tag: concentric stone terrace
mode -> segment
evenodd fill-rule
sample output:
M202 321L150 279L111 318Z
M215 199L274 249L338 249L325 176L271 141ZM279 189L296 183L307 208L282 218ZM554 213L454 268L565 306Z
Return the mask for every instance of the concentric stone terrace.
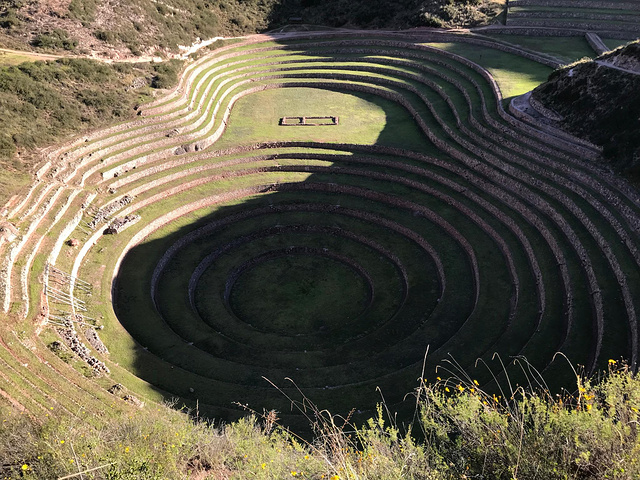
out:
M507 26L526 27L543 31L551 28L597 32L615 38L621 38L634 39L640 32L640 2L635 0L513 0L509 4L507 19Z
M379 399L378 386L392 406L414 387L428 345L430 366L451 354L462 367L471 367L478 358L524 356L538 369L554 372L553 356L558 350L590 371L621 356L636 366L640 301L639 200L637 192L592 162L599 153L588 145L552 135L505 112L498 87L487 70L465 58L425 44L428 40L476 42L475 37L341 34L334 33L277 38L253 37L219 49L189 66L175 92L141 109L139 119L97 132L50 151L32 188L7 208L7 218L19 226L19 237L2 245L2 307L7 314L39 322L24 340L3 332L2 370L14 401L30 409L55 401L71 412L75 404L110 402L106 387L117 381L143 397L176 396L217 418L231 418L243 411L233 403L288 412L290 402L261 377L280 383L288 376L312 400L337 412L371 408ZM107 366L112 380L81 378L44 347L42 326L55 317L94 318L105 326L99 333L104 348L91 348L91 355ZM339 124L288 128L279 124L283 117L339 117ZM51 368L68 378L69 388L46 382ZM118 224L117 234L103 234L114 217L133 219ZM21 369L19 363L30 363L34 380Z

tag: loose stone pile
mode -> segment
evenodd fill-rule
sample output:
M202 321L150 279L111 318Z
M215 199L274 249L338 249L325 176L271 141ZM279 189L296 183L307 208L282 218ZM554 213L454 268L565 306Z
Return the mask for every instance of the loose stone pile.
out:
M116 218L103 233L108 234L117 234L123 231L138 222L142 218L138 215L130 214L123 217Z
M58 332L68 347L90 366L93 368L96 373L109 375L110 371L103 361L99 360L91 354L91 352L84 343L82 343L71 320L67 319L64 328L57 328ZM92 345L96 340L101 343L94 330L93 332L93 340ZM104 349L95 349L103 353L109 353Z

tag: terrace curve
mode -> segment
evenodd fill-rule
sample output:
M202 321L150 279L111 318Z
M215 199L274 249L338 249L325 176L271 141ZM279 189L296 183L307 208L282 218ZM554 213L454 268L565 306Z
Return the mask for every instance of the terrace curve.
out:
M26 409L39 409L51 397L71 412L98 383L89 379L74 380L69 398L46 380L49 369L74 377L38 340L45 322L71 298L69 315L102 316L106 329L99 334L112 354L91 348L91 356L107 366L112 377L135 391L150 392L144 382L199 406L201 413L230 419L242 412L232 402L287 411L287 401L260 378L291 378L317 403L345 413L353 406L372 407L380 386L390 404L399 404L418 373L428 344L431 366L452 352L464 368L499 351L504 356L526 355L537 369L554 371L553 356L559 350L592 371L611 358L624 357L637 366L640 273L638 192L584 158L598 156L589 145L535 129L504 110L500 91L488 71L466 58L422 44L430 39L488 44L472 35L329 33L278 39L257 36L219 50L188 66L176 90L142 109L138 118L49 150L33 186L7 215L21 227L18 239L2 243L2 309L17 318L39 318L31 349L4 332L3 374ZM236 108L263 95L301 91L349 95L378 106L406 128L404 132L390 124L369 145L350 138L330 141L234 136ZM329 321L269 324L269 298L260 298L259 280L251 284L265 317L255 319L237 314L232 286L255 266L267 279L286 279L287 268L310 268L327 290L316 298L323 309L331 308L323 294L347 302L352 294L357 308L340 308ZM34 285L49 281L46 262L71 275L57 295L43 296ZM142 220L115 236L104 236L102 219L140 213ZM32 381L17 367L27 357L37 373ZM111 399L104 389L90 402L97 408ZM299 280L286 286L293 293L312 287ZM93 286L93 298L83 297L84 279ZM64 246L69 237L81 240L79 249ZM340 124L327 130L338 131L349 123L339 111ZM510 46L509 52L547 61Z

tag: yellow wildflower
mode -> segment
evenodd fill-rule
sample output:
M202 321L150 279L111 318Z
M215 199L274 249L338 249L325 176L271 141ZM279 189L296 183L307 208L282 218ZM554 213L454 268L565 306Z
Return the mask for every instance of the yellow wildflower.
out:
M26 464L23 464L21 468L23 471L27 471L29 468L30 467Z

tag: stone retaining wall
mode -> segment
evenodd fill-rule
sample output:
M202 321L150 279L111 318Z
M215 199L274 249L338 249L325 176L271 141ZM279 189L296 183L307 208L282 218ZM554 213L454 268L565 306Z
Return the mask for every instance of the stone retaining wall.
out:
M616 29L619 33L636 34L640 34L640 25L629 24L620 22L618 23L612 23L593 21L585 21L565 19L553 22L553 26L560 29L567 29L587 31L590 30L600 31L610 29ZM545 25L545 19L523 18L509 19L509 26L537 27L547 27L548 23Z
M522 35L540 37L582 37L585 33L584 29L558 28L530 27L520 26L522 27L513 26L513 29L508 26L492 29L488 28L482 31L484 33L506 35ZM597 29L599 35L608 38L626 40L632 40L634 36L627 32L622 32L618 30L604 29Z

